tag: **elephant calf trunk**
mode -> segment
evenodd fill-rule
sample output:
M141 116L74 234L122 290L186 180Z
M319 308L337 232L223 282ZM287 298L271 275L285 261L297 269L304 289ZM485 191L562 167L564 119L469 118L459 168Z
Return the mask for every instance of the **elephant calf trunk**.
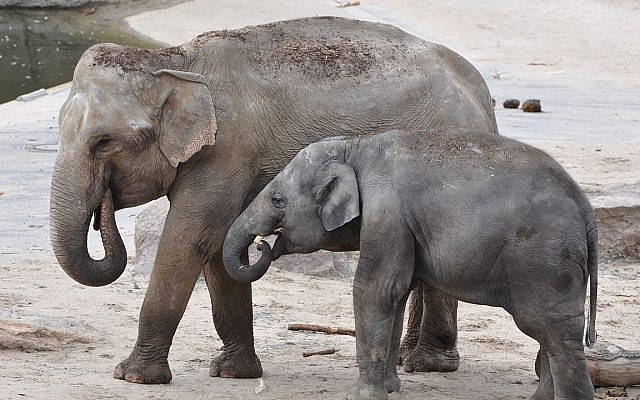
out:
M253 242L256 236L247 229L247 224L243 223L244 218L240 218L234 222L227 235L223 247L223 261L228 274L235 280L242 283L249 283L257 280L265 274L270 266L272 259L272 251L270 246L267 242L263 240L258 244L257 249L262 253L260 258L254 265L249 265L246 254L248 248Z

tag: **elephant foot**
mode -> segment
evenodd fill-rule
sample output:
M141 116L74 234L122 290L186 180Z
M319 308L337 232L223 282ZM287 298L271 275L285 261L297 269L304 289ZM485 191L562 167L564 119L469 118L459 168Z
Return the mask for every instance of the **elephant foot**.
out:
M212 359L209 373L211 377L234 378L254 378L261 377L263 373L260 360L253 350L246 352L223 350L222 354Z
M345 398L348 400L388 400L388 395L386 390L378 389L371 385L357 384L348 391Z
M412 332L408 331L405 335L400 345L400 349L398 355L397 365L403 365L403 361L412 354L418 343L419 337L419 331Z
M397 392L400 390L401 382L399 378L396 374L392 374L394 375L387 375L385 378L384 382L384 386L385 390L389 393L393 392Z
M549 393L549 391L545 389L545 390L542 391L538 390L531 398L531 400L554 400L554 393L552 389Z
M117 379L124 380L131 383L152 384L164 384L169 383L172 379L172 375L166 358L152 361L143 359L135 349L130 356L119 364L114 370L113 377Z
M460 358L457 349L441 350L436 351L417 346L412 353L403 359L403 367L404 371L409 373L416 372L451 372L455 371L459 368Z

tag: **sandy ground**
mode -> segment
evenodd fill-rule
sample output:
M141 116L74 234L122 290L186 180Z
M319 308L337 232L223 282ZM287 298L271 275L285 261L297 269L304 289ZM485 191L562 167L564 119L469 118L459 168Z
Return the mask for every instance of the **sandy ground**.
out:
M258 380L233 380L208 377L208 362L221 345L211 322L209 300L204 282L198 282L169 354L174 378L170 385L146 386L129 384L110 378L115 365L130 353L135 341L138 314L149 278L128 273L106 288L87 288L72 282L55 263L48 241L48 186L57 140L57 111L68 93L63 90L27 104L12 102L0 106L0 341L19 349L0 350L0 398L141 399L251 398L260 399L340 398L356 377L354 338L286 331L286 323L301 322L353 327L350 282L309 277L273 270L254 286L256 348L265 368L265 390L257 394ZM404 1L365 0L361 6L336 10L330 1L296 0L253 2L246 0L196 0L126 18L133 29L156 40L176 45L204 31L303 16L328 14L390 22L427 39L446 44L472 61L485 77L498 104L496 113L502 134L534 144L557 158L586 190L595 205L640 205L640 35L640 3L636 1L485 1ZM517 330L508 314L498 309L462 304L459 317L462 364L458 372L447 374L401 374L403 389L391 399L502 399L529 398L536 386L533 363L537 346ZM640 264L602 264L598 322L600 338L630 349L640 349ZM508 97L541 99L545 113L531 114L501 108L500 103ZM134 209L119 211L118 222L131 256ZM302 351L334 347L341 349L334 355L302 358ZM640 388L627 388L625 399L640 399ZM614 391L598 389L598 398L614 399ZM91 242L93 255L101 253L94 235ZM138 8L118 10L122 17Z
M27 350L0 351L0 385L3 389L0 397L10 399L34 398L41 399L200 399L204 398L277 400L286 399L339 399L357 376L354 338L350 337L286 331L287 323L302 322L353 327L350 282L315 278L273 270L254 286L256 349L263 362L265 392L253 393L259 384L257 379L237 380L207 377L210 357L222 345L211 324L208 292L203 281L198 282L185 315L175 337L169 360L173 370L173 382L168 385L134 385L110 378L116 362L128 355L134 344L138 311L142 303L147 281L126 276L106 288L88 288L71 282L57 267L53 259L1 266L3 291L0 295L0 336L3 329L19 329L15 323L26 323L64 333L51 340L45 331L34 333L35 343L63 343L58 351L35 351L26 344ZM401 373L402 392L390 395L390 399L525 399L534 392L537 385L533 365L538 345L517 330L510 316L500 309L462 304L459 314L461 366L456 373L409 374ZM617 266L615 274L605 265L601 281L598 331L601 338L627 348L637 348L638 312L640 305L640 279L629 279L640 266L636 265ZM301 352L334 347L341 349L335 355L303 358ZM628 399L640 399L640 388L627 388ZM608 389L598 389L600 398L609 399ZM25 280L37 276L38 280Z

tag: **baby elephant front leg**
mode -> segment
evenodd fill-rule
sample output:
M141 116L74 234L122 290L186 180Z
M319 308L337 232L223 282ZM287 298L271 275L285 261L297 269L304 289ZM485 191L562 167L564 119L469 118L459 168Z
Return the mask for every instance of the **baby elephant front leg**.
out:
M361 255L355 277L353 290L356 332L356 348L359 371L359 379L357 385L347 394L347 399L388 399L387 388L385 388L385 376L394 375L387 368L395 368L396 349L399 345L399 335L394 335L394 327L398 310L404 307L410 283L411 274L398 274L398 268L396 263L386 263L382 260L371 260ZM394 356L394 360L389 359Z

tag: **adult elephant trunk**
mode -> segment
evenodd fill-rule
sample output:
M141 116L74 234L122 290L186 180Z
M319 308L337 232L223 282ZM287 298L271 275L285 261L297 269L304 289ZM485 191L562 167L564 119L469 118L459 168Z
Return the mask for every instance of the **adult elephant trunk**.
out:
M84 179L79 179L64 172L56 165L52 179L50 206L51 241L54 253L59 263L66 273L77 282L89 286L103 286L113 282L120 277L126 266L127 256L125 247L116 225L112 195L110 190L107 186L102 193L91 194L90 185L83 183ZM87 235L93 212L97 213L95 226L99 227L106 256L101 260L95 260L89 255L87 247Z
M245 212L239 217L238 217L229 230L223 245L223 262L228 273L233 279L242 283L249 283L257 280L263 276L267 271L272 261L272 252L269 244L263 240L258 244L257 248L261 253L260 259L253 265L247 265L246 254L248 248L254 241L257 235L252 233L257 231L254 224L250 222L248 215L252 215L255 213Z

